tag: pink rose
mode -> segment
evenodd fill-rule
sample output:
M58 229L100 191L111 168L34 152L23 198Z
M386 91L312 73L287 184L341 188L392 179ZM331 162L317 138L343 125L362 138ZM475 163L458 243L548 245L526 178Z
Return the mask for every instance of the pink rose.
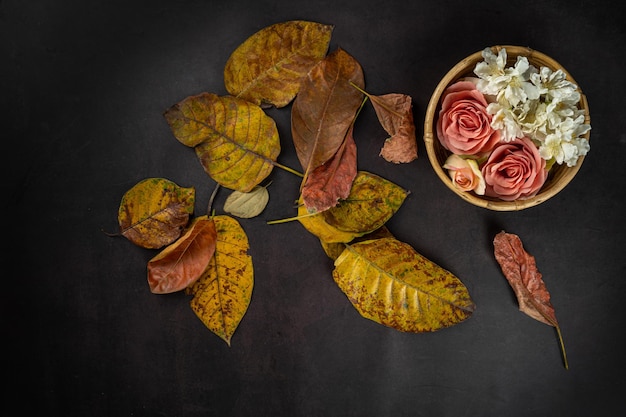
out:
M491 127L491 117L486 110L488 103L483 94L477 90L475 84L470 81L460 81L449 86L442 95L442 105L437 122L437 135L442 145L452 153L463 155L476 155L490 151L500 140L500 132Z
M537 148L529 138L524 137L508 142L504 142L496 146L481 169L486 185L485 195L508 201L533 197L542 187L547 177L548 173L545 160L540 156Z

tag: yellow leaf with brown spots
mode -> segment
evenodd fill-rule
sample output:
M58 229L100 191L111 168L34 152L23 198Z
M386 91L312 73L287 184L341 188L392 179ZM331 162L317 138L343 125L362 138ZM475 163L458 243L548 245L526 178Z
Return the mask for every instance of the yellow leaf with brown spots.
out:
M194 149L206 173L214 180L224 187L242 192L249 192L270 174L281 151L279 134L274 120L270 117L258 106L242 99L229 96L220 96L210 93L204 93L188 97L168 109L164 115L175 137L183 144Z
M144 248L157 249L170 244L180 237L184 228L189 221L189 216L194 212L195 196L195 189L181 187L169 180L162 178L148 178L139 182L126 192L122 198L118 211L118 221L121 234L135 244Z
M232 95L242 98L258 105L273 105L278 108L286 106L298 93L302 79L312 67L324 58L328 49L333 26L309 21L295 20L275 24L261 29L236 48L227 61L224 71L224 80L227 91Z
M334 279L356 309L364 317L400 331L418 333L434 331L460 323L470 317L474 310L475 306L466 287L456 276L424 257L407 244L392 237L387 237L348 245L339 257L335 260Z
M249 244L247 235L237 220L229 216L221 215L213 217L217 234L216 246L214 254L202 276L192 285L186 288L186 292L193 295L191 302L191 308L208 329L221 338L230 346L232 336L246 313L250 302L254 284L254 276L252 258L248 253Z

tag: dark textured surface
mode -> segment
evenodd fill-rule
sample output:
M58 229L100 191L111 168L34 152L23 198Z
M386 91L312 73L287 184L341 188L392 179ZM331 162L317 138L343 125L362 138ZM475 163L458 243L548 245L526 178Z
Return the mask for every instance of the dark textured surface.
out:
M4 409L20 410L3 415L116 416L559 416L622 415L626 414L623 350L626 230L623 180L626 176L626 123L623 115L626 72L624 6L618 2L544 1L515 2L407 1L102 1L5 1L0 1L0 73L3 156L2 181L4 298L2 319L7 348ZM229 347L196 319L184 294L151 295L146 282L146 263L155 253L102 232L117 232L117 209L123 193L145 177L163 177L197 190L197 212L203 214L214 183L205 175L192 150L175 141L161 113L187 96L205 91L224 94L222 71L229 54L250 35L267 25L295 18L335 25L330 50L342 47L361 63L370 93L402 92L412 96L419 138L427 103L440 78L461 58L496 43L528 46L552 56L571 73L587 95L592 117L591 150L575 180L556 197L537 207L514 213L493 212L467 204L442 185L430 167L421 138L419 160L396 167L377 156L385 136L369 108L361 114L355 128L360 168L377 173L412 192L388 226L395 235L458 276L467 286L478 308L466 323L431 334L403 334L360 317L332 280L332 265L317 241L296 222L269 226L265 221L293 216L299 178L278 169L272 174L271 201L262 216L241 222L249 237L256 281L251 304ZM518 234L542 271L561 325L571 369L563 369L555 331L519 312L512 292L493 257L492 238L501 229ZM298 169L290 134L288 109L267 111L277 121L283 146L279 162ZM221 210L226 193L219 193L214 208Z

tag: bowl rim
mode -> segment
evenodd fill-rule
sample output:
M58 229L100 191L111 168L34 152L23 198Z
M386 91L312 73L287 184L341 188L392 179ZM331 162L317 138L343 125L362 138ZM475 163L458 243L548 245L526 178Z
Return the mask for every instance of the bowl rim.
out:
M436 114L440 105L440 98L444 91L452 82L472 72L476 64L483 60L482 53L484 49L464 58L452 67L439 82L432 95L427 107L424 123L424 132L423 139L425 143L428 157L433 168L440 180L452 191L466 201L477 206L496 211L516 211L536 206L553 197L570 183L580 169L585 157L581 156L574 167L561 166L555 167L551 170L551 178L534 197L511 201L506 201L494 198L479 196L471 192L462 191L456 187L438 159L435 149L435 142L441 146L433 128L436 124ZM555 60L547 55L532 48L512 45L496 45L490 47L496 55L501 49L506 49L507 55L507 63L518 56L526 56L531 64L537 67L547 66L554 70L561 69L568 80L576 85L580 94L580 101L578 106L584 111L585 123L590 125L590 117L587 99L578 84L567 70ZM590 141L590 131L583 136Z

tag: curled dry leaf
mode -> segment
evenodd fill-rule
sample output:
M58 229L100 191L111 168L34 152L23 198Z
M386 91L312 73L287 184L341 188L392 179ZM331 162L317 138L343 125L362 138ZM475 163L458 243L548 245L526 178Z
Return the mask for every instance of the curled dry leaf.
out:
M144 248L157 249L169 244L179 238L184 228L189 221L189 215L193 213L195 201L195 189L181 187L171 181L161 178L148 178L139 182L124 194L118 210L118 221L121 234L135 244Z
M291 125L293 141L299 161L304 171L303 185L309 173L332 158L341 146L361 104L362 96L351 84L363 87L364 83L363 71L359 63L351 55L339 48L328 55L309 71L301 86L300 90L293 103L291 114Z
M336 206L322 212L313 214L309 213L304 205L299 206L297 219L308 231L327 243L345 243L371 232L381 227L395 214L406 198L407 192L392 182L374 174L364 171L359 171L354 181L348 198L342 201Z
M230 94L259 105L270 104L279 108L287 105L297 94L302 79L314 65L324 58L328 49L333 26L314 22L302 21L288 21L266 27L251 36L232 52L225 66L224 73L225 87Z
M151 292L157 294L165 294L182 290L195 282L202 275L215 251L216 241L216 230L214 221L206 216L202 216L195 219L185 233L177 240L162 251L148 262L148 281Z
M380 152L380 156L389 162L398 163L407 163L413 161L418 157L416 135L412 109L412 99L409 95L397 93L392 93L384 95L373 95L356 87L369 98L376 113L379 121L381 125L390 136L385 142L383 147Z
M205 326L222 339L230 346L232 336L246 313L251 299L254 283L254 275L252 257L248 254L249 244L247 235L237 220L229 216L222 215L213 217L217 235L215 253L201 277L192 285L186 288L186 293L193 295L190 305L192 309Z
M392 182L372 173L360 170L353 183L349 196L338 205L322 213L326 222L340 230L348 232L369 233L383 226L398 210L408 196L408 192Z
M431 332L457 324L469 318L475 309L475 305L463 283L454 275L426 258L414 250L411 246L392 237L387 237L348 245L335 262L333 277L340 288L361 315L376 322L403 332Z
M348 197L353 182L357 174L357 147L352 135L353 130L351 126L343 143L334 156L326 163L314 169L307 177L301 191L302 199L305 206L309 212L321 212L337 205L340 200Z
M266 187L257 185L249 192L245 193L237 191L233 191L226 199L224 205L224 211L232 215L242 218L251 218L260 214L265 208L269 200L269 193Z
M511 286L517 298L520 310L536 320L554 327L558 335L565 367L568 368L567 360L561 333L554 309L550 300L550 295L542 278L542 274L538 270L534 256L530 255L524 248L521 239L516 235L502 231L494 237L494 255L502 270L505 277Z
M248 192L266 178L271 172L281 149L278 131L275 122L258 106L242 99L229 96L219 96L209 93L204 93L189 97L167 110L164 115L175 137L186 146L193 147L205 171L217 182L224 187L243 192Z

